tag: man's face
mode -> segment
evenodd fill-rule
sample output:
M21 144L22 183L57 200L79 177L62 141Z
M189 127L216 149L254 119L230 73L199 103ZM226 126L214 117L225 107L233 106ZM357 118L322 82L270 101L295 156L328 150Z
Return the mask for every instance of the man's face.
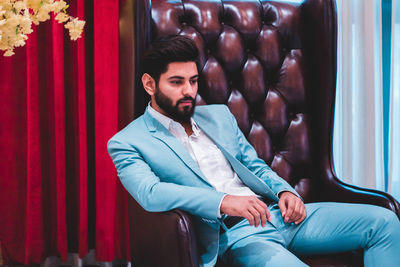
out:
M174 62L169 64L166 72L160 75L160 78L152 98L152 107L161 113L177 121L186 123L190 121L190 119L193 114L195 106L195 100L198 88L198 72L195 62Z

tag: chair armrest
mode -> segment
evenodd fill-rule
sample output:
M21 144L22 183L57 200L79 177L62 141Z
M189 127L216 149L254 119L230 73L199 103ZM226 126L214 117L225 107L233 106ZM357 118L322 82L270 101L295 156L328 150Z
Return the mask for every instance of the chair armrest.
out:
M317 197L317 201L330 201L339 202L358 203L371 204L384 207L389 209L396 213L396 214L400 219L400 207L399 202L394 199L390 194L380 191L371 189L363 188L345 183L338 179L331 171L327 171L326 176L322 180L325 182L321 185L321 189Z
M179 210L174 210L166 212L146 212L133 198L129 198L129 212L131 236L131 248L132 262L134 266L170 266L185 267L189 266L198 267L198 254L194 229L191 220L190 215Z

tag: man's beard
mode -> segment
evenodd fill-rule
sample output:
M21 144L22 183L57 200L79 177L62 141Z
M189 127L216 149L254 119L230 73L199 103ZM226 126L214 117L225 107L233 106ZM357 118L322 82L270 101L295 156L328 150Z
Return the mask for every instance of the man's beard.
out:
M155 93L154 92L155 101L160 108L167 114L167 116L178 122L185 123L190 123L190 120L194 112L195 106L195 99L189 96L179 99L175 105L174 107L172 101L169 97L162 93L157 85ZM183 107L183 111L179 110L179 104L183 102L184 101L188 101L189 99L192 103L192 105Z

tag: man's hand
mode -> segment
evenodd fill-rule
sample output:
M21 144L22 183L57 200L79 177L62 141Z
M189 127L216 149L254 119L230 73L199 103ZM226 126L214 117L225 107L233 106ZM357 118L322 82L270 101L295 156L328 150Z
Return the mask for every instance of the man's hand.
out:
M249 222L250 225L254 225L256 227L261 224L264 228L266 226L266 222L270 220L270 214L267 205L256 197L254 196L240 196L226 195L223 199L220 208L220 212L231 216L240 216L246 218Z
M291 192L286 191L279 194L279 202L278 204L280 208L281 212L283 218L286 223L291 222L295 222L293 223L298 224L300 223L305 219L306 215L306 209L304 204L301 199Z

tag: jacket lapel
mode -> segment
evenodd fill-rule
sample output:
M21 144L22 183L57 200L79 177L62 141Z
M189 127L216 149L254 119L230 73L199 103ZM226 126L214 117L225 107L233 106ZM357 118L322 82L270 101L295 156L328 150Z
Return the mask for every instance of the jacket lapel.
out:
M196 117L195 120L197 124L204 132L215 144L220 150L225 157L230 163L232 167L235 171L244 184L245 184L257 194L266 197L275 202L279 201L278 197L276 196L267 184L260 179L254 174L237 159L232 155L224 145L215 138L214 139L213 130L210 124L205 120L200 117Z
M190 169L205 182L212 187L212 186L205 177L201 171L199 167L189 154L186 149L180 141L172 134L163 125L150 115L146 108L145 116L145 120L148 128L154 138L158 139L167 145L185 164Z

